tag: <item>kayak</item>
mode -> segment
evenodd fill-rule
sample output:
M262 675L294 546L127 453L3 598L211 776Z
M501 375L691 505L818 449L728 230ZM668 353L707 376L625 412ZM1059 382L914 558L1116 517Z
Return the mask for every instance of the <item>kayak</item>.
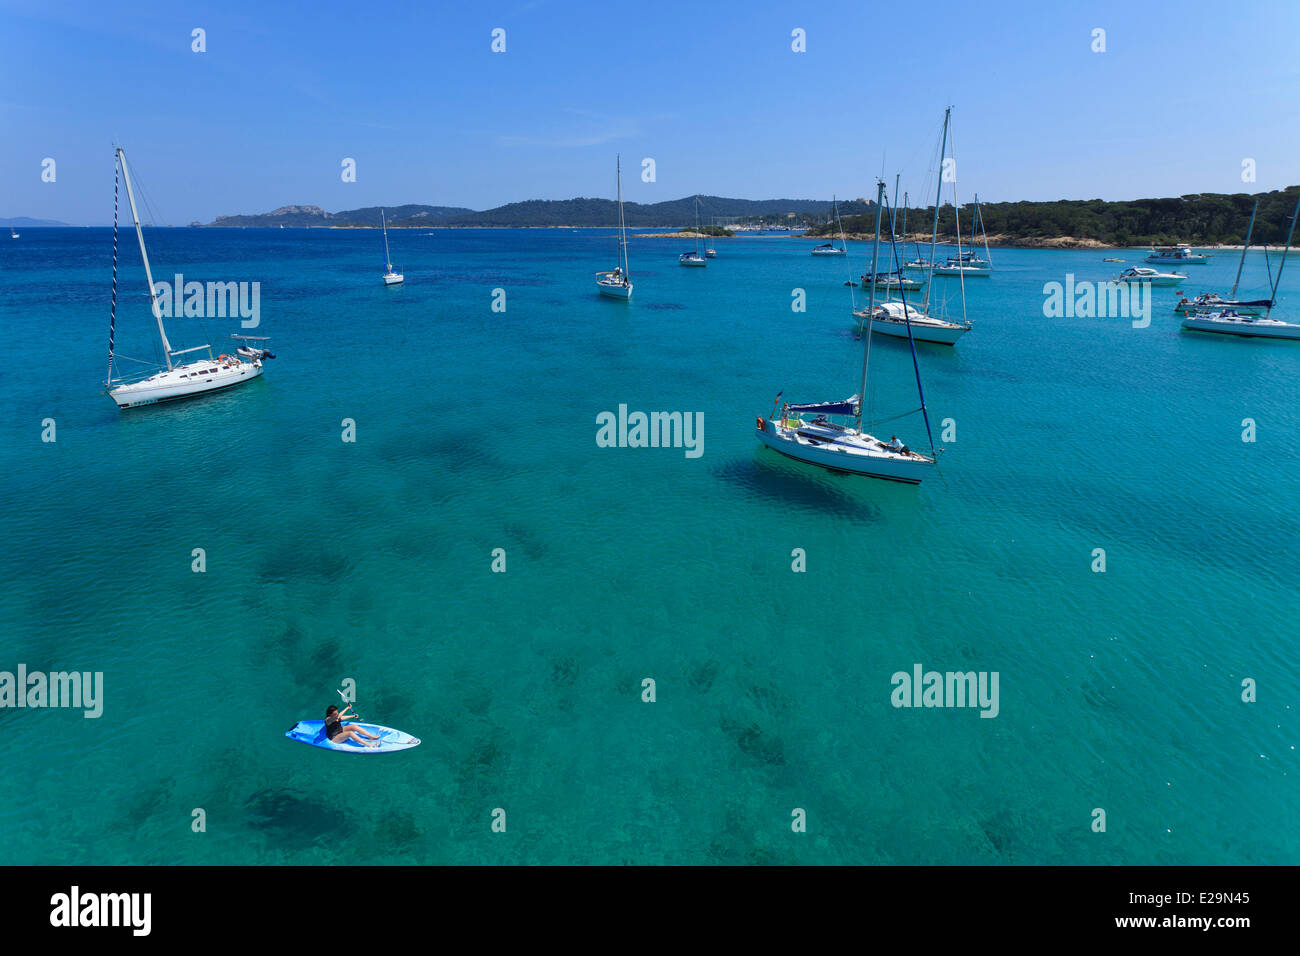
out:
M358 727L377 736L376 746L370 747L351 740L340 743L332 742L325 737L323 720L304 720L298 722L286 733L286 737L309 745L333 751L363 754L386 753L409 749L419 745L420 739L395 729L367 723L346 722L343 727Z

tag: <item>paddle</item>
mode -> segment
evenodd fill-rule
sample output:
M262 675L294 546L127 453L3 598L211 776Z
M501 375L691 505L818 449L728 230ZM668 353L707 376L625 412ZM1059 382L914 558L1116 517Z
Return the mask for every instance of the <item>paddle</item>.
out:
M345 711L351 704L345 695L343 690L338 689L337 692L345 704ZM352 716L346 719L357 721L356 722L361 723L362 719L359 715L353 714Z

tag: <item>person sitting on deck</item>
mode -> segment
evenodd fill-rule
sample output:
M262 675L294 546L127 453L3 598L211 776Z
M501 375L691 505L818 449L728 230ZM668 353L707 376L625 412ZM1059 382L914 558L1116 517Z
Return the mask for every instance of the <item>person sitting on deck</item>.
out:
M377 745L370 742L379 738L375 735L370 733L358 725L354 725L346 727L342 726L342 720L356 716L348 714L351 704L341 714L336 706L330 705L327 709L324 729L327 739L336 744L340 744L352 741L367 747L373 747Z

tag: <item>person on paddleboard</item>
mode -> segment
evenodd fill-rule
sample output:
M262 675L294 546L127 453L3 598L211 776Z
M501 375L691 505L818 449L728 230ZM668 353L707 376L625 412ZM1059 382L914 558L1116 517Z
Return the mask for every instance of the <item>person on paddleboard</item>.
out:
M335 705L330 705L327 709L325 717L325 736L333 743L340 744L350 741L372 748L377 745L368 741L378 740L377 735L371 734L359 725L344 727L341 721L351 718L355 719L355 715L347 713L352 709L350 704L341 713Z

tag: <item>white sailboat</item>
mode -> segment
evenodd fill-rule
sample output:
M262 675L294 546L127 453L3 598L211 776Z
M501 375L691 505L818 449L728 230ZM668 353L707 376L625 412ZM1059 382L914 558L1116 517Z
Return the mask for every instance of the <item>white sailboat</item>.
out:
M701 254L700 243L699 200L697 195L695 202L697 223L696 228L696 242L695 251L679 254L679 265L687 267L707 267L707 258Z
M821 257L835 257L847 255L846 243L838 211L836 199L833 195L833 206L834 214L840 239L840 244L837 248L833 242L818 245L811 250L811 255Z
M844 402L782 405L779 417L772 420L759 417L756 424L756 435L764 445L791 458L839 472L918 485L935 466L937 456L931 439L931 456L926 456L912 451L894 436L888 443L862 430L862 401L866 391L870 354L871 335L869 327L864 340L864 355L859 392ZM878 264L881 220L881 203L884 193L884 182L879 180L872 273ZM928 435L930 430L916 357L912 350L919 395ZM853 419L852 426L832 421L833 417ZM874 287L870 296L869 310L876 304Z
M877 333L935 344L952 345L973 326L965 317L965 273L958 272L962 306L962 322L955 322L929 314L930 296L934 287L933 275L938 274L935 264L939 212L942 196L943 179L940 175L937 188L929 264L930 275L923 302L919 309L902 301L888 301L869 309L854 313L859 321L859 327L868 325L867 319L870 315L870 329ZM951 108L945 114L939 157L941 169L947 147ZM959 216L955 180L952 188L954 213ZM957 236L958 259L962 256L959 219L956 228ZM892 222L895 215L891 209L891 235L894 231ZM899 285L900 295L907 286Z
M11 239L18 239L20 236L14 229L12 225L10 227Z
M972 217L972 233L970 250L965 252L958 251L957 256L951 256L941 265L935 266L934 275L949 276L989 277L992 271L991 256L989 252L986 231L984 235L984 257L979 257L975 252L978 233L983 231L982 218L976 193L974 199Z
M386 271L382 277L385 286L390 286L404 283L404 275L395 271L391 261L386 229L386 221L384 211L385 210L381 209L381 226L383 234L385 249Z
M1300 195L1298 195L1295 209L1292 215L1285 248L1272 288L1269 304L1262 316L1246 315L1232 309L1208 313L1190 313L1182 320L1182 326L1190 330L1257 338L1300 339L1300 325L1270 318L1271 310L1275 302L1285 264L1291 245L1297 220L1300 216Z
M115 323L117 292L116 278L118 257L117 234L118 221L115 177L115 215L114 224L113 291L110 318L108 372L105 385L106 391L120 408L136 407L208 393L250 381L263 373L263 361L275 356L265 349L245 345L236 351L250 360L224 354L213 357L210 344L174 351L167 337L159 305L159 294L154 285L127 164L123 150L119 146L116 151L115 175L118 169L125 186L143 263L153 314L156 321L166 368L156 366L150 375L129 379L114 375L114 367L119 358L115 351ZM172 358L207 349L208 358L176 365ZM241 341L264 341L264 337L231 336Z
M627 258L627 246L624 211L621 189L621 155L616 160L617 192L618 197L620 226L619 251L619 261L614 271L597 273L597 285L599 293L608 297L629 300L633 290Z
M717 254L714 244L714 236L711 231L706 241L705 258L716 258ZM711 229L715 228L715 217L711 217Z
M1247 252L1250 247L1259 203L1256 199L1252 212L1245 243L1243 247L1234 283L1227 297L1212 292L1199 294L1188 300L1185 293L1175 307L1175 311L1183 314L1219 312L1230 311L1243 316L1258 316L1272 306L1272 300L1240 300L1236 298Z

